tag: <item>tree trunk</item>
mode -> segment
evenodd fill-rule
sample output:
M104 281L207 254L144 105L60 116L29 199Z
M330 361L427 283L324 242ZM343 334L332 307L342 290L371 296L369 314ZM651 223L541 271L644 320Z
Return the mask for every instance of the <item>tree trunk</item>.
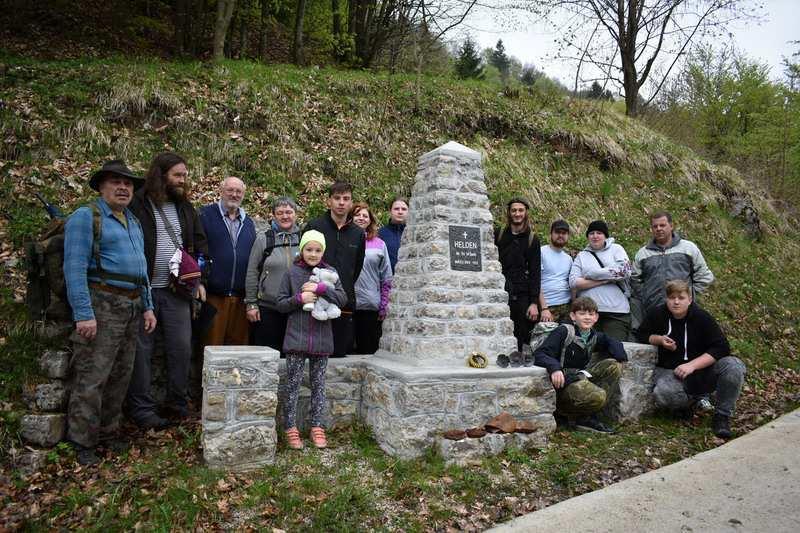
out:
M217 8L214 35L213 44L213 53L212 57L216 61L224 59L224 53L226 36L237 0L217 0Z
M187 35L187 0L176 0L175 4L174 21L174 35L176 52L180 56L186 55L187 50L187 45L186 41Z
M265 0L261 0L261 17L260 26L259 45L258 56L259 60L263 61L266 59L266 55L268 39L268 30L270 17L269 6L268 2Z
M303 22L306 5L306 0L298 0L295 22L293 46L293 57L295 65L303 65Z

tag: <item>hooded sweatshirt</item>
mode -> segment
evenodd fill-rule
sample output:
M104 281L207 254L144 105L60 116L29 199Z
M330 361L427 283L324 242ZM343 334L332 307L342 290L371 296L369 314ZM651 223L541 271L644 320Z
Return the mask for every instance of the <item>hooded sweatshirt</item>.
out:
M589 244L574 258L569 277L569 284L571 288L575 288L579 277L591 280L614 280L616 283L608 283L584 290L578 291L578 296L584 296L592 298L597 304L599 312L619 313L626 314L630 312L628 297L629 293L627 281L631 274L631 266L628 256L623 247L614 242L614 238L606 238L604 246L601 250L593 250ZM596 255L598 259L593 256L592 251Z
M659 305L648 312L638 331L639 339L641 343L649 343L650 335L666 335L676 342L676 351L670 351L663 347L658 348L657 367L673 369L706 353L718 360L723 357L730 355L730 348L727 339L718 324L710 314L692 301L685 317L681 319L674 318L668 309L666 304Z

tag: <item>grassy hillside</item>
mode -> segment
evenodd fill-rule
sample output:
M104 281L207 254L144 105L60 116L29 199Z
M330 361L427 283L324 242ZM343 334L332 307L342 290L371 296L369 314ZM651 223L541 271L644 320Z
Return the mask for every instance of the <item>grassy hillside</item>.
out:
M663 208L673 211L677 229L700 246L718 280L702 303L720 318L736 352L750 365L738 423L747 429L797 405L800 386L797 331L800 261L797 230L768 208L763 194L730 169L714 167L605 105L539 92L504 95L484 83L227 62L220 65L131 60L38 62L0 54L0 310L3 330L0 342L0 415L6 420L4 442L14 442L20 385L32 378L33 358L43 344L23 321L21 244L47 222L32 194L37 189L68 210L89 198L88 175L106 159L120 157L142 172L155 152L172 148L190 160L196 202L213 200L218 180L231 173L244 177L249 187L245 207L253 214L266 215L268 202L277 193L297 196L307 217L321 212L325 188L335 177L352 181L357 195L382 210L393 194L410 192L418 156L452 139L481 151L496 218L501 217L503 201L518 193L531 197L536 228L544 240L549 221L562 216L579 230L570 245L576 249L586 244L582 234L589 221L602 217L631 256L649 237L647 213ZM416 466L378 459L373 442L359 430L339 436L343 447L355 441L356 463L382 475L402 469L407 477L383 480L377 490L401 508L376 510L362 487L336 496L353 503L365 517L391 513L390 524L415 529L460 524L465 515L454 508L476 498L491 511L477 523L487 524L632 474L630 457L651 457L651 446L665 463L716 444L707 434L656 418L632 427L601 451L591 438L557 435L557 442L576 448L575 457L552 450L539 459L510 455L479 467L491 480L471 479L468 471L446 470L435 456ZM227 511L195 502L176 514L148 515L149 525L176 526L197 523L225 523ZM752 239L741 220L728 214L736 202L750 203L761 215L761 238ZM542 475L542 484L499 494L493 475L510 469L519 480ZM599 453L620 470L605 481L579 481L593 472ZM281 517L299 503L279 498L265 524L297 528ZM196 453L196 433L175 434L174 453ZM181 470L168 482L194 491L200 483ZM58 511L79 523L91 516L74 516L81 504L62 500ZM286 458L270 475L277 479L304 466ZM325 527L330 500L303 524ZM420 516L420 500L433 494L440 511ZM149 461L131 476L171 475ZM443 476L464 489L453 494L437 480ZM307 487L293 487L301 498L316 491L306 477ZM500 505L507 494L527 505ZM118 509L104 520L128 520ZM241 505L252 497L252 483L242 494Z

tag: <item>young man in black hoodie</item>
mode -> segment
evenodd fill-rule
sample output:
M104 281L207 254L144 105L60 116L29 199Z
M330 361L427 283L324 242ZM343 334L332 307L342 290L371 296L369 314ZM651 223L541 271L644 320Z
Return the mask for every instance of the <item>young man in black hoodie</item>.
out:
M505 289L508 293L510 313L519 350L530 341L530 334L535 322L540 318L538 304L541 275L541 247L538 237L534 234L528 216L529 204L524 198L514 197L507 203L507 226L495 237L503 274L505 278Z
M741 360L731 355L727 339L712 316L693 302L689 284L681 279L666 282L666 302L650 310L639 329L639 341L658 346L658 359L654 375L654 395L657 406L676 411L684 411L691 408L703 396L716 391L716 411L712 419L712 427L716 436L727 439L731 437L730 420L742 387L746 368Z
M327 243L322 260L336 269L348 298L347 304L341 308L343 314L332 322L334 341L334 352L330 357L343 357L353 349L353 312L356 306L355 283L362 269L365 255L366 238L364 230L352 223L348 216L353 205L352 187L349 183L337 181L330 187L327 201L328 211L321 216L309 222L302 232L314 229L324 234Z

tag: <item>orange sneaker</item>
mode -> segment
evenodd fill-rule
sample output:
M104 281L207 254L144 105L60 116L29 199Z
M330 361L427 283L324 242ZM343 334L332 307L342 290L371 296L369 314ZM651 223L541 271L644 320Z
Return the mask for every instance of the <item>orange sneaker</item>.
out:
M299 434L297 427L292 427L292 428L285 430L285 434L287 446L290 449L296 450L300 450L304 448L304 446Z
M310 431L310 438L315 447L320 449L327 447L327 441L325 431L322 427L312 427Z

